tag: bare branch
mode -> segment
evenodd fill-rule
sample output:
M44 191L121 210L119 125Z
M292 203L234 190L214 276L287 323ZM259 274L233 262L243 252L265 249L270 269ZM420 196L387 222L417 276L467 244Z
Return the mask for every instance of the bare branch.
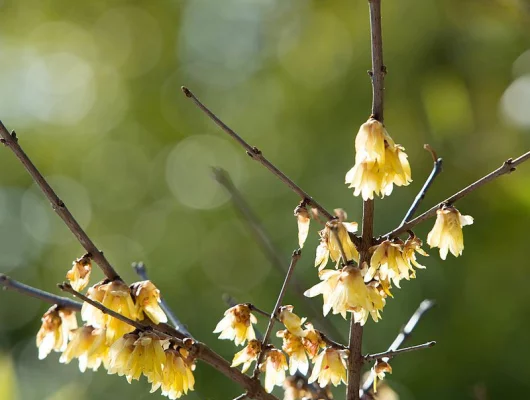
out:
M242 217L263 253L275 268L282 274L286 274L288 270L286 263L280 257L280 252L274 245L270 236L257 216L240 192L235 186L226 171L220 168L213 168L213 174L216 181L224 187L231 196L232 201L235 207ZM294 291L301 301L311 309L313 315L312 316L316 326L330 335L336 338L344 338L344 335L331 323L329 319L323 317L320 309L316 307L314 302L307 302L307 298L304 295L306 285L300 282L294 274L291 278L291 284ZM354 239L358 239L356 235Z
M293 191L297 194L309 205L315 208L329 220L334 219L334 216L330 213L307 193L297 185L273 164L263 156L262 152L257 148L250 145L234 131L223 122L211 111L186 87L182 87L183 93L189 98L209 117L225 132L238 142L247 152L250 157L260 163L276 176Z
M433 157L434 161L433 169L432 170L426 181L418 194L412 204L401 223L400 226L401 227L413 217L420 204L425 197L428 190L434 181L437 176L442 172L443 158L436 158L436 154L429 144L425 144L424 148L430 152Z
M418 224L436 215L436 211L445 204L447 205L451 205L462 198L466 196L480 187L490 182L503 175L508 174L514 171L518 165L530 159L530 150L514 160L510 159L506 160L501 166L487 175L481 178L470 185L451 196L445 200L437 204L427 211L417 217L386 234L381 239L385 239L397 236L411 229Z
M194 337L191 334L180 320L176 316L171 309L165 300L161 298L160 306L168 318L171 324L180 332L185 336L192 338ZM136 262L131 265L139 277L144 280L149 280L147 272L147 268L143 262Z
M381 353L371 354L364 356L365 361L369 361L376 360L384 358L388 358L388 359L400 354L414 351L428 348L432 347L436 345L436 341L431 341L426 343L414 346L404 348L395 350L388 350Z
M260 372L260 368L259 367L264 358L265 350L269 342L270 336L272 334L272 330L277 319L278 311L281 305L288 286L290 280L296 266L301 256L301 249L297 249L292 253L290 265L288 271L286 275L281 289L278 295L276 303L272 312L271 312L269 321L262 343L261 350L259 354L253 374L253 379L257 378Z
M247 393L244 393L234 398L233 400L243 400L247 398L248 398Z
M17 281L3 274L0 274L0 283L4 288L4 290L12 290L27 296L35 298L50 304L57 304L60 308L69 309L76 311L81 311L82 304L65 297L58 296L53 294L27 285Z
M402 328L397 336L391 345L389 346L388 351L392 351L396 350L408 339L420 320L426 312L430 310L436 304L430 300L424 300L422 302L406 324ZM371 390L373 386L374 375L370 374L369 378L363 383L360 393L361 398ZM383 361L389 361L387 359Z
M80 243L105 274L109 280L115 280L120 278L118 274L113 268L100 250L95 245L70 212L64 203L59 198L43 176L22 149L18 142L15 132L10 133L0 120L0 130L1 142L11 149L15 155L23 165L51 204L53 209L61 218Z

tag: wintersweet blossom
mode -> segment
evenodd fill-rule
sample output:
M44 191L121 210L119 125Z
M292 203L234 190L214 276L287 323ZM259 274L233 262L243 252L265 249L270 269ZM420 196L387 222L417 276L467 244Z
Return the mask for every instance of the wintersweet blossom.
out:
M375 394L377 391L377 381L379 380L383 380L385 376L386 373L392 373L392 368L388 362L381 360L377 360L375 364L372 368L372 372L374 376L373 390Z
M105 332L101 329L90 326L83 326L70 332L70 341L67 347L61 356L59 362L67 364L71 362L74 358L78 358L80 372L84 372L88 369L97 370L101 364L107 365L107 352L108 348L105 344L106 339Z
M194 389L195 380L193 374L195 366L192 361L188 361L188 355L185 349L180 348L179 350L171 349L165 350L165 359L163 369L163 376L161 381L152 382L151 394L160 387L163 395L173 400L181 397Z
M277 332L277 337L283 338L283 342L282 349L289 357L289 374L294 375L297 370L304 375L306 375L308 371L309 367L309 363L306 354L304 345L301 337L295 335L288 330L282 330Z
M302 342L309 359L313 359L321 348L325 348L327 346L323 340L319 331L315 330L311 323L305 323L304 337L302 337Z
M253 361L257 361L257 359L261 350L261 341L254 339L253 340L249 340L248 344L242 350L235 354L232 362L231 367L236 367L243 364L242 371L244 374L250 367Z
M395 242L388 240L386 240L370 249L373 253L370 260L370 266L364 277L365 282L371 281L374 277L376 272L378 272L382 280L391 279L394 284L399 288L401 279L405 279L408 280L415 277L415 273L409 262L403 255L403 249L402 242Z
M340 219L336 219L326 223L326 227L319 232L320 238L320 245L318 246L316 251L315 266L322 270L327 264L330 257L333 261L338 262L342 255L340 250L343 250L347 259L346 261L359 261L359 254L357 249L351 239L348 233L356 233L358 225L356 222L345 222Z
M271 393L275 386L281 386L285 379L285 372L288 368L286 358L282 351L273 348L267 351L264 362L260 366L261 371L265 371L265 383L264 385L266 392Z
M346 174L345 182L354 189L354 196L362 195L364 200L373 199L374 193L383 196L391 194L394 184L398 186L407 186L411 181L411 172L407 157L403 147L395 144L381 122L371 118L361 126L355 140L355 166Z
M422 242L417 236L411 235L405 242L402 253L405 260L410 264L411 264L417 268L422 269L426 268L426 267L418 263L416 259L416 253L417 253L423 256L430 256L421 248Z
M67 273L66 277L69 281L73 289L77 291L81 291L88 285L90 277L92 267L90 257L84 256L79 258L74 261L71 269Z
M140 320L144 320L144 313L153 322L156 324L167 322L167 316L161 308L160 305L161 300L160 296L160 292L150 280L144 280L146 281L137 282L131 285L131 289L133 294L136 307L137 315Z
M326 347L314 360L314 364L312 373L308 381L310 383L317 381L320 387L326 387L331 382L334 386L338 386L342 382L347 383L347 372L346 370L347 366L348 350L342 350Z
M310 217L306 207L299 205L294 209L294 214L297 218L298 232L299 247L302 249L307 238L309 231L310 221Z
M445 260L449 251L456 257L462 254L464 247L462 227L473 223L473 217L469 216L462 216L458 210L452 206L447 206L447 205L437 210L437 218L434 227L429 233L427 238L427 242L431 247L439 247L439 253L441 258Z
M302 323L303 325L307 318L301 318L297 315L293 313L294 306L291 305L281 306L278 315L279 320L284 324L288 331L297 336L303 337L305 334L302 328Z
M66 350L69 334L70 331L77 328L77 322L74 311L67 309L62 309L55 305L48 309L48 311L42 316L42 324L37 334L36 342L39 352L39 359L43 359L53 350L58 352Z
M248 305L244 304L239 304L225 311L224 317L217 325L213 333L220 333L219 339L223 339L234 340L236 345L244 344L245 341L255 339L255 333L252 324L257 323L257 318L252 314Z

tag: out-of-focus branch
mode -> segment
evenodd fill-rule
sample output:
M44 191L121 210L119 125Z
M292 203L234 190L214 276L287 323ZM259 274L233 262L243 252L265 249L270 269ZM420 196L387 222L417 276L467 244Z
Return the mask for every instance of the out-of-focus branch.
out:
M168 318L170 322L174 327L176 329L184 335L188 337L193 338L191 334L184 325L177 317L163 298L161 298L160 306ZM144 280L149 280L147 272L147 268L143 262L136 262L131 265L139 277Z
M220 168L212 168L215 180L225 188L230 195L235 208L241 215L248 227L258 245L271 264L282 274L287 273L288 269L286 263L281 259L279 250L274 245L268 233L250 206L240 192L235 186L226 171ZM312 318L316 326L333 337L339 339L344 337L338 329L331 323L329 319L323 317L320 309L316 307L314 302L307 302L307 298L304 295L304 285L293 275L291 278L291 284L294 291L302 302L310 308L312 312Z
M225 132L239 143L247 152L250 157L260 163L276 176L293 191L301 197L306 203L319 211L326 219L331 220L335 217L323 207L306 192L297 185L265 157L259 149L250 145L234 131L223 122L211 111L186 87L182 87L183 93L189 98L210 118Z
M379 359L384 358L388 358L388 359L400 354L415 351L424 349L432 347L436 345L436 341L431 341L426 343L418 345L395 350L388 350L384 352L380 353L371 354L364 356L365 361L370 361Z
M425 197L428 190L434 181L437 176L442 172L443 159L437 157L436 153L429 144L425 144L424 148L431 153L434 162L432 170L426 181L418 194L412 204L402 221L400 227L410 220L414 215L420 204Z
M100 268L109 280L114 280L119 279L119 275L110 264L104 255L95 245L73 216L64 203L57 195L43 176L25 153L19 144L18 139L14 131L10 133L0 120L0 141L12 151L28 172L46 197L50 202L53 209L61 218L66 225Z
M76 311L81 311L82 303L77 302L65 297L58 296L27 285L17 281L3 274L0 274L0 285L2 285L5 290L12 290L27 296L35 298L50 304L57 304L61 308L70 309Z
M397 336L391 345L389 346L388 351L395 351L408 339L420 320L426 312L430 310L436 304L430 300L424 300L422 302L406 324L402 328ZM361 398L366 398L365 394L369 392L373 386L374 376L372 373L369 377L363 384L360 393ZM388 358L383 360L384 361L388 361Z
M286 275L281 289L279 293L273 310L270 315L269 322L264 335L262 342L261 350L259 354L253 374L253 378L257 378L260 372L260 365L266 352L266 348L269 343L270 336L277 318L278 311L281 305L289 283L295 268L301 256L301 249L297 249L292 253L291 260L288 271Z
M515 171L516 167L521 164L530 159L530 150L514 160L510 158L504 162L501 166L487 175L481 178L470 185L451 196L445 200L437 204L427 211L383 236L382 239L386 239L397 236L411 229L420 223L436 215L437 210L444 205L451 205L462 198L484 185L503 175L508 174Z

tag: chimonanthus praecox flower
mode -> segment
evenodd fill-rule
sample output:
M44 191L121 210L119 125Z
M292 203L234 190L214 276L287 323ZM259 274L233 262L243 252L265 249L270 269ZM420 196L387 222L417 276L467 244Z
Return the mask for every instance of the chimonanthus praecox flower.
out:
M341 350L328 347L321 352L314 360L314 364L312 373L308 381L310 383L317 381L320 387L326 387L331 382L334 386L338 386L342 382L347 383L347 372L346 370L347 366L348 350Z
M346 175L345 182L355 189L354 196L361 194L364 200L373 199L374 193L382 196L391 194L394 184L398 186L407 186L411 181L411 170L403 147L394 143L382 123L371 117L367 122L361 126L355 140L355 165Z
M61 356L59 362L67 364L73 359L77 357L79 364L79 370L84 373L87 368L96 371L102 363L107 367L107 359L109 347L106 344L106 335L104 329L99 328L95 328L91 326L83 326L70 332L70 341L67 347Z
M236 367L243 364L242 371L244 373L248 370L252 362L257 361L257 359L261 350L261 341L254 339L253 340L249 340L248 344L242 350L235 354L232 362L231 367Z
M307 374L309 367L309 363L306 354L304 345L302 340L303 338L293 334L288 330L282 330L277 332L277 337L283 337L283 342L282 349L289 357L289 371L291 375L295 374L298 369L303 375Z
M245 341L255 339L255 333L252 324L257 323L257 318L252 314L248 305L244 304L239 304L229 309L224 313L225 317L218 323L213 333L221 333L218 339L223 339L234 340L236 345L244 344Z
M91 259L86 255L80 258L79 258L74 261L71 269L67 273L66 277L69 281L73 289L77 291L81 291L86 287L89 282L92 267L91 264Z
M306 318L301 318L297 315L293 313L294 306L291 305L281 306L278 315L279 320L284 324L288 331L297 336L303 337L305 334L302 328L302 324L306 321Z
M385 376L386 373L392 373L392 368L388 362L381 360L377 360L375 364L372 368L372 372L374 376L373 390L375 394L377 391L377 383L378 379L383 380Z
M134 296L134 300L137 308L137 315L140 320L144 320L144 312L148 318L156 324L167 322L167 317L160 306L161 299L160 298L160 292L151 281L147 280L131 284L131 290Z
M440 257L445 260L449 250L456 257L462 254L464 247L462 227L473 223L473 217L469 216L462 216L458 210L452 206L444 206L437 210L437 218L434 226L428 235L427 242L431 247L439 247Z
M299 205L294 209L294 215L297 217L298 231L299 247L302 249L307 238L309 232L310 220L310 215L305 206Z
M305 324L306 329L304 331L304 337L302 337L302 342L309 358L312 359L317 355L319 349L327 347L321 336L320 332L314 329L313 325L310 323Z
M260 365L260 369L265 372L265 389L269 394L274 388L274 386L281 386L285 379L285 372L288 368L286 358L284 354L279 350L273 348L267 351L264 362Z
M39 359L43 359L53 350L57 352L64 351L67 346L70 331L77 328L77 322L74 311L67 309L61 308L55 305L48 309L48 311L42 316L42 324L37 334L36 340L36 344L39 350Z
M173 349L165 350L166 359L164 363L163 372L163 377L162 381L153 381L152 386L151 393L155 391L160 387L163 395L173 400L179 398L183 395L187 394L188 391L193 391L194 389L195 380L192 372L195 367L193 361L189 361L187 350L181 348L177 350Z
M359 254L348 233L356 233L358 224L354 222L345 222L340 218L327 222L325 228L319 232L320 238L320 245L318 246L316 251L315 266L322 270L327 264L330 257L333 261L338 262L341 257L340 246L343 249L346 257L348 262L353 260L357 262L359 259Z

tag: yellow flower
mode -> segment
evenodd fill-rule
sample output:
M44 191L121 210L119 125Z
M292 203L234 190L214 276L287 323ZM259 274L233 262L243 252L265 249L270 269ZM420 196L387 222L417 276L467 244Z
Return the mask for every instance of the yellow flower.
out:
M340 314L346 319L347 311L353 311L354 309L363 308L369 311L373 311L373 304L370 297L370 293L361 275L359 268L351 266L347 266L340 270L322 270L319 275L322 281L305 292L304 295L308 297L314 297L322 293L324 301L323 310L324 317L328 314L330 310L333 310L333 314Z
M107 369L109 374L117 374L121 376L128 374L128 367L132 358L132 354L135 349L134 344L138 338L138 334L134 333L128 333L113 343L109 350L108 359L108 367ZM126 379L130 382L129 378Z
M326 387L331 382L334 386L338 386L342 382L347 383L347 373L346 371L347 365L346 361L348 357L348 350L340 350L329 347L321 352L314 360L314 364L312 373L308 381L310 383L317 381L320 387Z
M250 340L245 348L237 353L235 355L232 362L231 367L236 367L243 364L242 372L244 373L248 370L250 366L253 361L257 361L257 359L261 350L261 341L254 339Z
M43 359L53 350L58 352L66 350L70 330L77 328L77 321L75 316L75 312L67 309L62 309L55 305L48 309L48 311L42 316L42 324L37 334L36 340L36 344L39 350L39 359Z
M306 323L305 325L306 329L304 331L304 337L302 337L302 342L309 358L312 359L317 355L319 349L326 347L325 343L322 338L319 332L315 330L311 323Z
M304 345L302 341L302 338L293 334L287 330L282 330L277 332L277 337L283 337L283 342L282 349L289 357L289 374L294 375L298 369L303 375L307 374L309 367L309 363L306 354Z
M292 305L289 305L280 307L279 315L279 319L291 333L297 336L304 337L304 332L301 326L306 320L306 318L301 318L297 315L292 312L294 308Z
M373 281L367 284L368 296L369 300L371 304L371 309L356 307L350 310L353 314L354 321L364 326L370 314L374 322L378 322L381 317L380 313L383 309L386 304L386 298L388 291L379 281Z
M381 279L386 280L391 279L395 285L399 288L401 279L406 279L408 280L415 277L414 271L407 259L403 255L402 243L385 240L380 244L371 248L373 252L370 262L370 267L364 277L365 282L370 282L378 271Z
M89 281L92 267L90 257L84 256L79 258L74 261L71 269L67 273L66 277L69 281L73 289L77 291L82 291L87 285Z
M385 376L386 373L392 373L392 368L389 363L382 360L377 360L375 364L372 368L372 372L374 376L373 390L375 394L377 391L377 383L378 379L383 380Z
M187 360L187 351L183 349L167 349L165 352L165 358L163 370L163 379L159 382L153 382L151 393L155 391L160 387L163 395L173 400L181 397L194 389L195 380L193 375L194 363Z
M136 320L137 316L137 311L132 299L129 287L122 280L116 280L111 282L103 282L95 285L87 291L87 296L93 300L99 302L108 308L132 320ZM111 345L125 334L135 330L132 326L115 318L105 314L88 303L84 303L82 309L81 314L84 321L89 325L99 328L106 328L107 344Z
M411 235L406 241L403 247L403 256L409 264L411 263L417 268L422 269L426 268L426 267L418 263L416 259L416 252L424 256L430 256L421 248L422 242L417 236Z
M371 118L361 126L355 140L355 148L356 154L354 167L346 174L345 181L349 186L354 188L354 196L361 194L364 200L373 199L374 193L382 196L391 194L394 183L398 186L407 186L411 181L411 170L403 147L394 143L381 122Z
M244 344L245 341L255 339L255 333L252 324L258 323L256 317L252 314L248 305L244 304L239 304L229 309L224 313L225 317L218 323L213 333L221 333L218 339L223 339L234 340L236 345Z
M286 358L284 354L279 350L273 348L268 350L265 357L265 361L260 365L260 369L265 372L265 390L269 393L271 393L275 386L281 386L285 379L285 372L288 368Z
M107 365L107 355L108 348L105 343L105 334L104 330L95 328L91 326L83 326L72 331L70 341L67 347L61 356L59 361L66 364L70 363L72 359L77 358L79 363L79 368L81 372L85 372L87 368L96 371L101 364Z
M147 280L145 281L137 282L131 285L131 289L134 296L136 306L136 310L139 320L144 320L144 313L150 320L156 324L167 322L167 317L159 305L161 301L160 296L160 292L151 281Z
M354 222L344 222L340 219L336 219L326 223L326 227L319 232L321 239L316 251L315 266L322 270L327 264L330 257L333 261L338 262L341 257L340 245L344 251L347 261L359 261L359 254L348 233L356 233L358 224Z
M310 221L310 217L306 207L298 205L294 210L294 214L297 218L298 230L299 248L303 248L305 242L307 238L309 231Z
M434 226L428 235L427 242L431 247L439 247L440 257L445 260L449 250L456 257L462 254L464 247L462 227L473 223L473 218L470 216L462 216L458 210L451 206L445 206L437 211L437 218Z

